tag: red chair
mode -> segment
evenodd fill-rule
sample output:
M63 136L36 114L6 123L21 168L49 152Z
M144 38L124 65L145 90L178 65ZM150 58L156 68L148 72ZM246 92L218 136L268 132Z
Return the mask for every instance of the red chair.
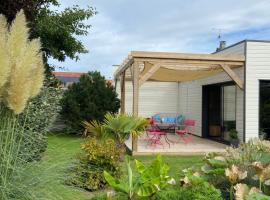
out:
M164 149L164 146L162 142L161 141L162 137L166 135L166 133L161 131L157 126L155 121L154 118L150 118L149 125L146 129L147 138L145 139L147 143L146 146L146 147L150 146L152 147L156 147L156 145L161 145Z
M163 148L164 150L164 145L161 141L162 137L167 135L166 134L165 132L157 131L156 132L154 131L147 133L149 134L149 138L147 140L146 148L147 147L149 146L154 148L158 145L161 145ZM150 136L151 134L151 138Z
M178 126L182 129L176 130L176 134L180 137L178 142L176 143L179 143L181 139L186 143L194 141L193 140L191 134L195 134L195 127L196 121L191 119L185 119L183 125Z

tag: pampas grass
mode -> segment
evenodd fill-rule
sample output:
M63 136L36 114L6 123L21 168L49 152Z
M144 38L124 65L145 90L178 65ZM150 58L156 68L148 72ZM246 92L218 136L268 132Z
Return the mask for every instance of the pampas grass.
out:
M0 67L0 99L1 97L1 91L6 83L9 75L10 74L9 57L7 50L7 22L5 18L5 17L0 15Z
M0 41L0 46L5 46L4 51L0 51L0 62L5 63L0 66L8 66L0 69L0 96L2 97L0 100L16 114L20 114L24 109L29 99L35 97L39 92L43 84L44 76L44 68L43 64L42 55L40 51L41 47L39 39L35 39L29 42L29 31L24 13L21 10L17 15L11 26L9 30L6 27L5 18L1 15L0 22L0 38L2 38Z
M40 41L37 39L30 41L29 39L29 31L23 11L20 11L17 15L14 21L10 27L7 27L6 19L2 16L0 16L0 200L19 199L34 199L36 198L25 197L26 189L18 180L22 177L20 174L25 162L20 155L20 151L22 144L23 138L27 137L23 126L18 124L18 118L25 108L29 99L35 97L39 92L43 84L44 74L44 68L42 58Z

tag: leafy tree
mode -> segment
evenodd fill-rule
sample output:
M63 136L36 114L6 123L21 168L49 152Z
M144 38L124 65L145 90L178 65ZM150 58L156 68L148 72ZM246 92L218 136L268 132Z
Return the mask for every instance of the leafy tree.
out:
M99 72L89 72L81 76L78 83L75 83L69 87L69 88L64 94L62 101L62 114L67 123L72 129L72 131L83 131L83 121L99 120L103 120L105 115L107 112L116 113L120 106L120 102L118 98L114 87L110 83L106 82L105 77L101 76Z
M31 31L31 38L35 38L40 37L42 44L42 50L44 53L44 60L47 61L49 57L56 59L60 61L64 61L68 57L71 59L79 60L78 54L83 53L88 53L81 41L79 41L75 36L80 36L87 35L90 25L85 24L85 20L89 19L91 17L96 14L96 10L92 7L89 7L86 9L79 8L78 6L68 7L62 11L52 10L51 6L59 7L60 5L57 0L4 0L0 5L0 13L5 15L7 17L9 24L13 20L16 14L19 10L23 9L26 15ZM51 70L49 65L46 65L48 71Z

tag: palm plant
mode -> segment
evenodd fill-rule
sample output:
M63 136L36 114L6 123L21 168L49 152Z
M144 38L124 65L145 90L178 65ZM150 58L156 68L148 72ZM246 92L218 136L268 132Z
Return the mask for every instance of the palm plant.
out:
M84 124L86 131L85 130L86 135L91 136L102 139L110 137L117 141L118 143L122 145L131 135L135 137L142 135L146 126L148 122L145 118L132 116L131 115L123 114L115 114L107 113L105 116L104 122L101 123L94 120L90 122L84 122Z

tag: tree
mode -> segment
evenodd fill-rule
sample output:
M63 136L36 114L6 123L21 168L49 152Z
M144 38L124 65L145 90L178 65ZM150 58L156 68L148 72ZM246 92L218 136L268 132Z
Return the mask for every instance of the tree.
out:
M120 102L118 98L114 87L110 83L106 82L105 77L101 76L99 72L89 72L81 76L78 83L75 83L69 87L67 91L64 94L62 101L62 114L67 123L72 129L73 132L82 131L83 129L83 121L87 121L96 120L103 121L104 117L107 112L114 113L118 112L120 106Z
M77 39L76 36L80 36L87 35L91 25L85 24L85 21L96 14L96 10L92 7L88 7L87 9L82 9L75 5L75 6L67 8L62 11L51 10L50 7L53 6L60 6L57 0L4 0L0 5L0 13L5 15L10 24L14 18L16 14L19 10L23 9L27 18L31 32L31 38L36 38L40 37L42 44L42 51L44 52L44 56L45 64L49 57L60 61L64 61L68 57L72 59L78 60L79 58L78 54L84 53L88 52L82 43L82 42ZM47 66L47 70L51 70L49 65L45 65Z

